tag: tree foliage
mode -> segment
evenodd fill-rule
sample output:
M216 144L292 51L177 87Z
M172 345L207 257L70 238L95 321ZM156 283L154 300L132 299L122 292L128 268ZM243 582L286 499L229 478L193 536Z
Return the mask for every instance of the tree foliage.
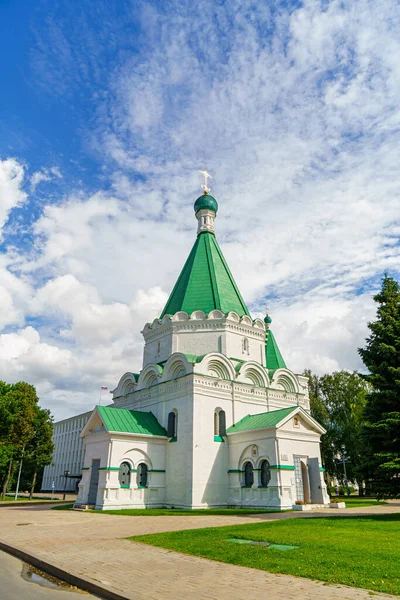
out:
M376 320L368 324L370 335L366 340L365 348L359 348L360 355L369 372L367 378L372 387L367 399L363 439L365 447L365 455L362 467L365 476L369 481L374 491L381 497L400 497L400 287L398 282L390 276L384 275L381 291L373 297L378 306Z
M10 384L0 381L0 476L3 499L12 479L14 467L24 456L25 464L32 467L32 477L34 486L38 469L51 461L53 449L52 441L53 425L51 416L48 410L41 409L38 404L38 398L34 386L24 382Z
M337 372L320 377L306 370L304 374L309 378L310 403L311 415L327 430L321 439L321 451L322 459L326 472L330 477L344 480L344 469L341 460L343 456L345 458L347 478L351 481L360 481L359 469L363 452L361 437L363 418L363 412L369 387L368 383L358 374L345 371Z

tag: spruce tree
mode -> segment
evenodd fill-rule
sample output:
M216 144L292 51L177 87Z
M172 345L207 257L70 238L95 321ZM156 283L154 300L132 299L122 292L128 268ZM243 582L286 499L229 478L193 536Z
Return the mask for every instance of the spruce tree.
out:
M365 446L364 474L369 480L373 490L380 498L400 498L400 287L397 281L385 274L382 283L382 290L373 298L378 305L376 320L368 324L371 334L366 340L366 347L359 349L360 356L370 373L367 378L373 389L368 395L364 415L365 422L363 439Z

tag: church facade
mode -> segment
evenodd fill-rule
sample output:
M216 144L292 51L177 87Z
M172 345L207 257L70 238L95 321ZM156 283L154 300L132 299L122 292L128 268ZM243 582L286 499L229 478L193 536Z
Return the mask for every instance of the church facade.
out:
M307 378L295 374L287 368L271 330L271 318L252 319L215 237L214 224L218 209L216 200L206 193L195 201L195 214L198 221L197 239L160 317L145 325L143 333L145 343L141 373L124 373L113 393L113 406L96 406L81 433L85 448L83 469L76 505L104 509L160 507L202 508L231 506L288 509L297 501L325 505L329 502L323 475L320 453L320 437L325 431L310 415Z

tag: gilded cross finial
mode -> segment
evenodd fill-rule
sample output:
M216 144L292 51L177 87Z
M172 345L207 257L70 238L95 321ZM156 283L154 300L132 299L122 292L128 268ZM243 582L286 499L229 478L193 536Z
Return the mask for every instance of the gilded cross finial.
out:
M267 306L265 306L265 311L267 317L269 313L269 307Z
M207 194L212 190L208 187L208 179L210 179L213 177L205 170L199 170L199 171L204 177L204 184L200 185L203 190L204 194L208 195Z

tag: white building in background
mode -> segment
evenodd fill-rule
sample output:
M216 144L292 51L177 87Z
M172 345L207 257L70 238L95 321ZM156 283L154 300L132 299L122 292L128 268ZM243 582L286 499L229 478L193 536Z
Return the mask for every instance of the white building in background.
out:
M55 467L49 467L44 488L49 489L53 472L58 489L65 468L72 473L82 465L82 445L77 440L78 430L84 425L81 435L85 449L77 505L93 505L96 509L171 506L189 508L223 506L290 508L296 500L317 504L328 504L320 453L320 437L325 431L310 415L307 379L290 371L286 366L270 328L272 318L252 319L223 256L214 234L214 226L218 205L205 187L205 194L195 201L195 212L198 223L197 239L160 318L146 324L142 332L145 340L142 371L138 374L125 373L113 393L114 406L98 406L92 412L57 424Z
M54 424L53 442L55 447L52 464L45 467L43 477L41 491L51 491L53 482L55 491L77 491L80 475L81 477L84 457L84 444L80 434L92 412L87 412L71 418L60 421ZM64 478L64 471L69 471L71 476L76 476L76 478Z

